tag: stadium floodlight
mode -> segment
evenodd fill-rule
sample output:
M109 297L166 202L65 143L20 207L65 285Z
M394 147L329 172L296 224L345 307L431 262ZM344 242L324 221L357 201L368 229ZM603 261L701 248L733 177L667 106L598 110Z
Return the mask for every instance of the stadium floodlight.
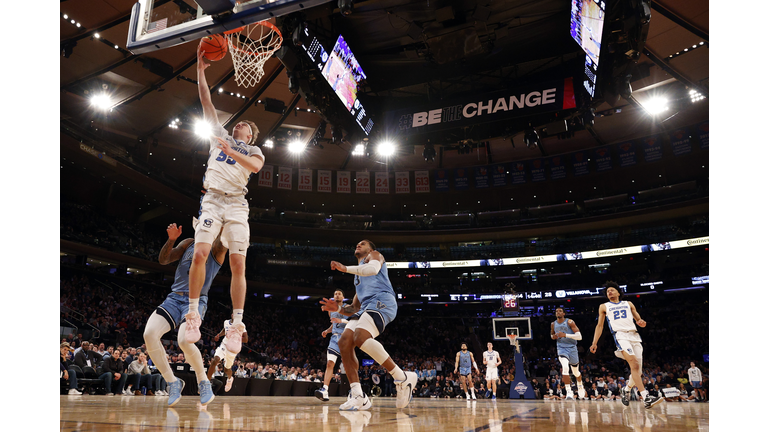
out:
M644 108L649 114L654 115L660 114L664 112L669 109L669 100L665 97L655 97L642 104Z
M376 149L378 154L382 156L387 157L394 155L396 148L395 150L395 145L388 141L384 141L378 145Z
M274 144L274 141L271 139L266 139L264 142L263 147L268 148L273 148Z
M353 156L361 156L365 154L365 144L361 143L356 145L352 153Z
M288 145L288 149L291 153L298 154L302 152L303 152L307 145L303 142L298 140L297 140L290 142Z
M103 93L95 95L90 99L91 105L98 109L106 111L110 109L113 105L112 98L107 94Z
M210 138L212 135L212 129L210 124L206 121L202 120L197 120L194 126L194 132L198 137L205 138Z

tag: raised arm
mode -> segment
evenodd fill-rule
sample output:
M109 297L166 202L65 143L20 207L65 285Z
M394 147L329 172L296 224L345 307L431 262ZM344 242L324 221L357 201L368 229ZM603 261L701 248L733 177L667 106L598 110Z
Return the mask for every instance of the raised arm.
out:
M172 263L180 259L193 240L190 238L181 241L178 246L174 247L173 246L180 235L182 231L182 227L173 223L168 226L167 231L169 237L167 241L163 246L159 254L158 260L160 264L165 265Z
M218 120L215 108L212 102L210 90L208 86L204 71L210 65L206 63L205 64L202 46L198 44L197 55L197 64L198 88L199 96L203 110L204 116L204 120L210 123L218 123Z
M331 262L331 269L340 271L345 273L349 273L365 277L374 276L379 273L382 267L386 265L384 257L378 251L372 251L367 258L364 264L357 266L346 266L338 262L334 261Z
M628 303L631 309L631 312L638 326L642 328L646 327L646 323L640 316L632 302L628 301L627 303Z
M592 345L590 347L590 352L595 353L597 348L597 344L600 338L603 329L606 313L606 308L605 304L601 304L599 310L598 322L595 329Z

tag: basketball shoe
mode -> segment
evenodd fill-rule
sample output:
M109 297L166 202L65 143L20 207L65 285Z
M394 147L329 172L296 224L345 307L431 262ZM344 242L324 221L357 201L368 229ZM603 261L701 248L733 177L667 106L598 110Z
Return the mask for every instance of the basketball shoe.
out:
M586 392L583 386L584 385L577 385L577 391L579 398L583 400L586 396Z
M200 402L202 406L205 406L212 401L215 397L212 391L211 382L208 380L204 380L199 383Z
M168 384L169 394L168 406L171 407L177 404L181 398L181 393L185 385L184 381L177 378L177 380Z
M231 389L233 384L234 378L235 377L229 377L226 382L225 389L224 387L225 392L229 392Z
M410 371L405 372L406 378L404 381L395 381L397 391L396 404L396 408L405 408L411 401L413 394L413 390L418 380L418 375Z
M627 386L620 388L621 397L621 401L625 406L629 406L629 404L630 394L631 390L627 390Z
M226 334L226 348L230 353L237 354L241 351L242 347L242 334L245 330L245 325L242 323L238 323L238 324L230 326Z
M322 401L329 401L328 391L324 388L320 388L320 389L315 390L315 397Z
M361 394L354 394L350 393L347 401L339 407L339 411L355 411L368 410L371 408L372 404L370 400L367 395L361 392Z
M196 311L185 314L186 323L185 338L188 343L195 343L200 340L201 337L200 328L202 321L200 314Z
M646 409L649 409L655 406L660 403L664 400L662 397L658 396L652 396L648 394L643 401Z

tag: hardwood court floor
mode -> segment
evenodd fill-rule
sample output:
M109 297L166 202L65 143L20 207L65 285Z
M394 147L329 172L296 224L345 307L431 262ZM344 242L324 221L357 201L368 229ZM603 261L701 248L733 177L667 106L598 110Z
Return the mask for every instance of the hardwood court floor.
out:
M556 431L709 431L709 403L664 402L647 411L640 402L631 402L628 408L617 402L563 402L512 400L507 399L467 401L461 400L414 399L406 409L396 409L394 397L373 399L373 406L369 412L340 412L337 407L346 399L334 398L324 403L312 397L231 397L219 396L205 408L199 405L199 399L187 395L173 408L167 408L167 397L143 396L60 396L60 431L223 431L382 432L460 431L464 432L537 431L545 432Z

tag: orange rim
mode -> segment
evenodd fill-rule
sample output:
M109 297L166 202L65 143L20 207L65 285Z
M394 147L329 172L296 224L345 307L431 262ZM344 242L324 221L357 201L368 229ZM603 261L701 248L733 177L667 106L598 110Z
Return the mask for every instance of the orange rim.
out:
M265 20L263 21L257 22L249 25L260 25L266 27L270 29L277 34L280 39L280 44L274 48L266 52L260 53L256 53L244 50L236 46L232 46L233 50L237 51L246 55L253 56L271 55L275 51L279 48L282 43L282 35L278 28L275 25ZM244 26L236 29L230 30L223 33L229 35L245 30L249 26Z

